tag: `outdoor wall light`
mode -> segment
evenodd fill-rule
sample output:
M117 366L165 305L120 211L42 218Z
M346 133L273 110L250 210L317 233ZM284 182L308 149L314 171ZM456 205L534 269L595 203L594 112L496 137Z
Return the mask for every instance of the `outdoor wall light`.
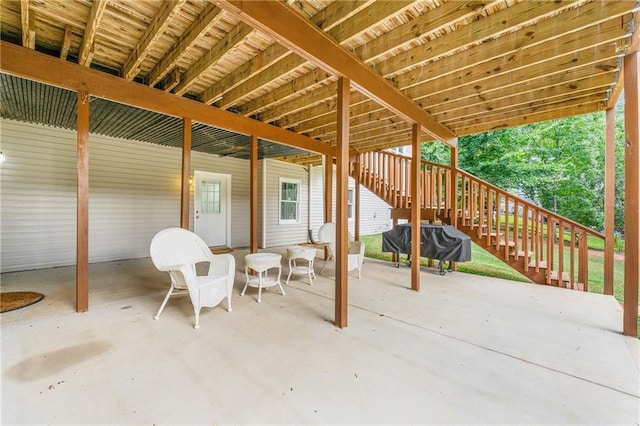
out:
M0 151L0 164L5 163L6 159L6 157L4 153L5 152Z

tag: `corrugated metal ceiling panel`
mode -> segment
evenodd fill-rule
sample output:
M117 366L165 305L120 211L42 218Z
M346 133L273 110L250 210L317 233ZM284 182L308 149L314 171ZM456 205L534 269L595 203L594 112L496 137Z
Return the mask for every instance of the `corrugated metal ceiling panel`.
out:
M75 130L77 125L76 96L74 92L0 73L0 116L9 119ZM182 147L182 119L96 98L90 98L90 132L97 134L125 139L142 141L167 146ZM249 136L239 134L199 123L192 123L192 149L199 152L244 159L249 159ZM259 158L306 154L305 151L271 142L260 140L259 151Z

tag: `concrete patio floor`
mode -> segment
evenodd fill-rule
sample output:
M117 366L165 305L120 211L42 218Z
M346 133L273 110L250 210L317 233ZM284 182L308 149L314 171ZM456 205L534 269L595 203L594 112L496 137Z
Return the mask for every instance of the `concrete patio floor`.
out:
M410 291L410 269L367 258L361 279L349 277L349 328L339 329L333 325L334 287L332 264L320 277L321 260L316 261L317 278L312 286L299 276L292 280L283 297L273 288L263 293L262 303L256 303L257 289L251 289L241 298L245 250L236 250L237 272L231 312L226 312L226 303L201 312L199 331L192 328L193 312L188 297L172 298L158 322L152 318L168 288L168 275L156 271L148 258L95 264L90 267L90 312L74 313L75 267L2 274L2 291L27 290L43 292L47 297L37 304L1 315L2 347L2 424L482 424L638 424L640 416L639 340L621 335L622 309L612 297L470 275L456 272L440 277L435 269L422 268L420 293ZM283 279L288 270L283 260Z

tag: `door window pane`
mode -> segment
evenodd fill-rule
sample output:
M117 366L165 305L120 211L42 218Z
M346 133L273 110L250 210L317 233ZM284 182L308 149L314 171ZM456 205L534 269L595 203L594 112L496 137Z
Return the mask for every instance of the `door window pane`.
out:
M202 205L201 207L202 213L220 213L220 181L203 181L201 187L201 201Z

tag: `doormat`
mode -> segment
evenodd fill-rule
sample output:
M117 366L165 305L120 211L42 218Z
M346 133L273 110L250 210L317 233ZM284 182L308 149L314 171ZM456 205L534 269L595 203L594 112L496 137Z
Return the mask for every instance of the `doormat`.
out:
M216 247L214 248L210 248L213 254L221 254L234 252L232 251L234 250L228 247Z
M4 292L0 294L0 313L2 313L14 310L28 306L38 302L44 298L43 294L35 292Z

